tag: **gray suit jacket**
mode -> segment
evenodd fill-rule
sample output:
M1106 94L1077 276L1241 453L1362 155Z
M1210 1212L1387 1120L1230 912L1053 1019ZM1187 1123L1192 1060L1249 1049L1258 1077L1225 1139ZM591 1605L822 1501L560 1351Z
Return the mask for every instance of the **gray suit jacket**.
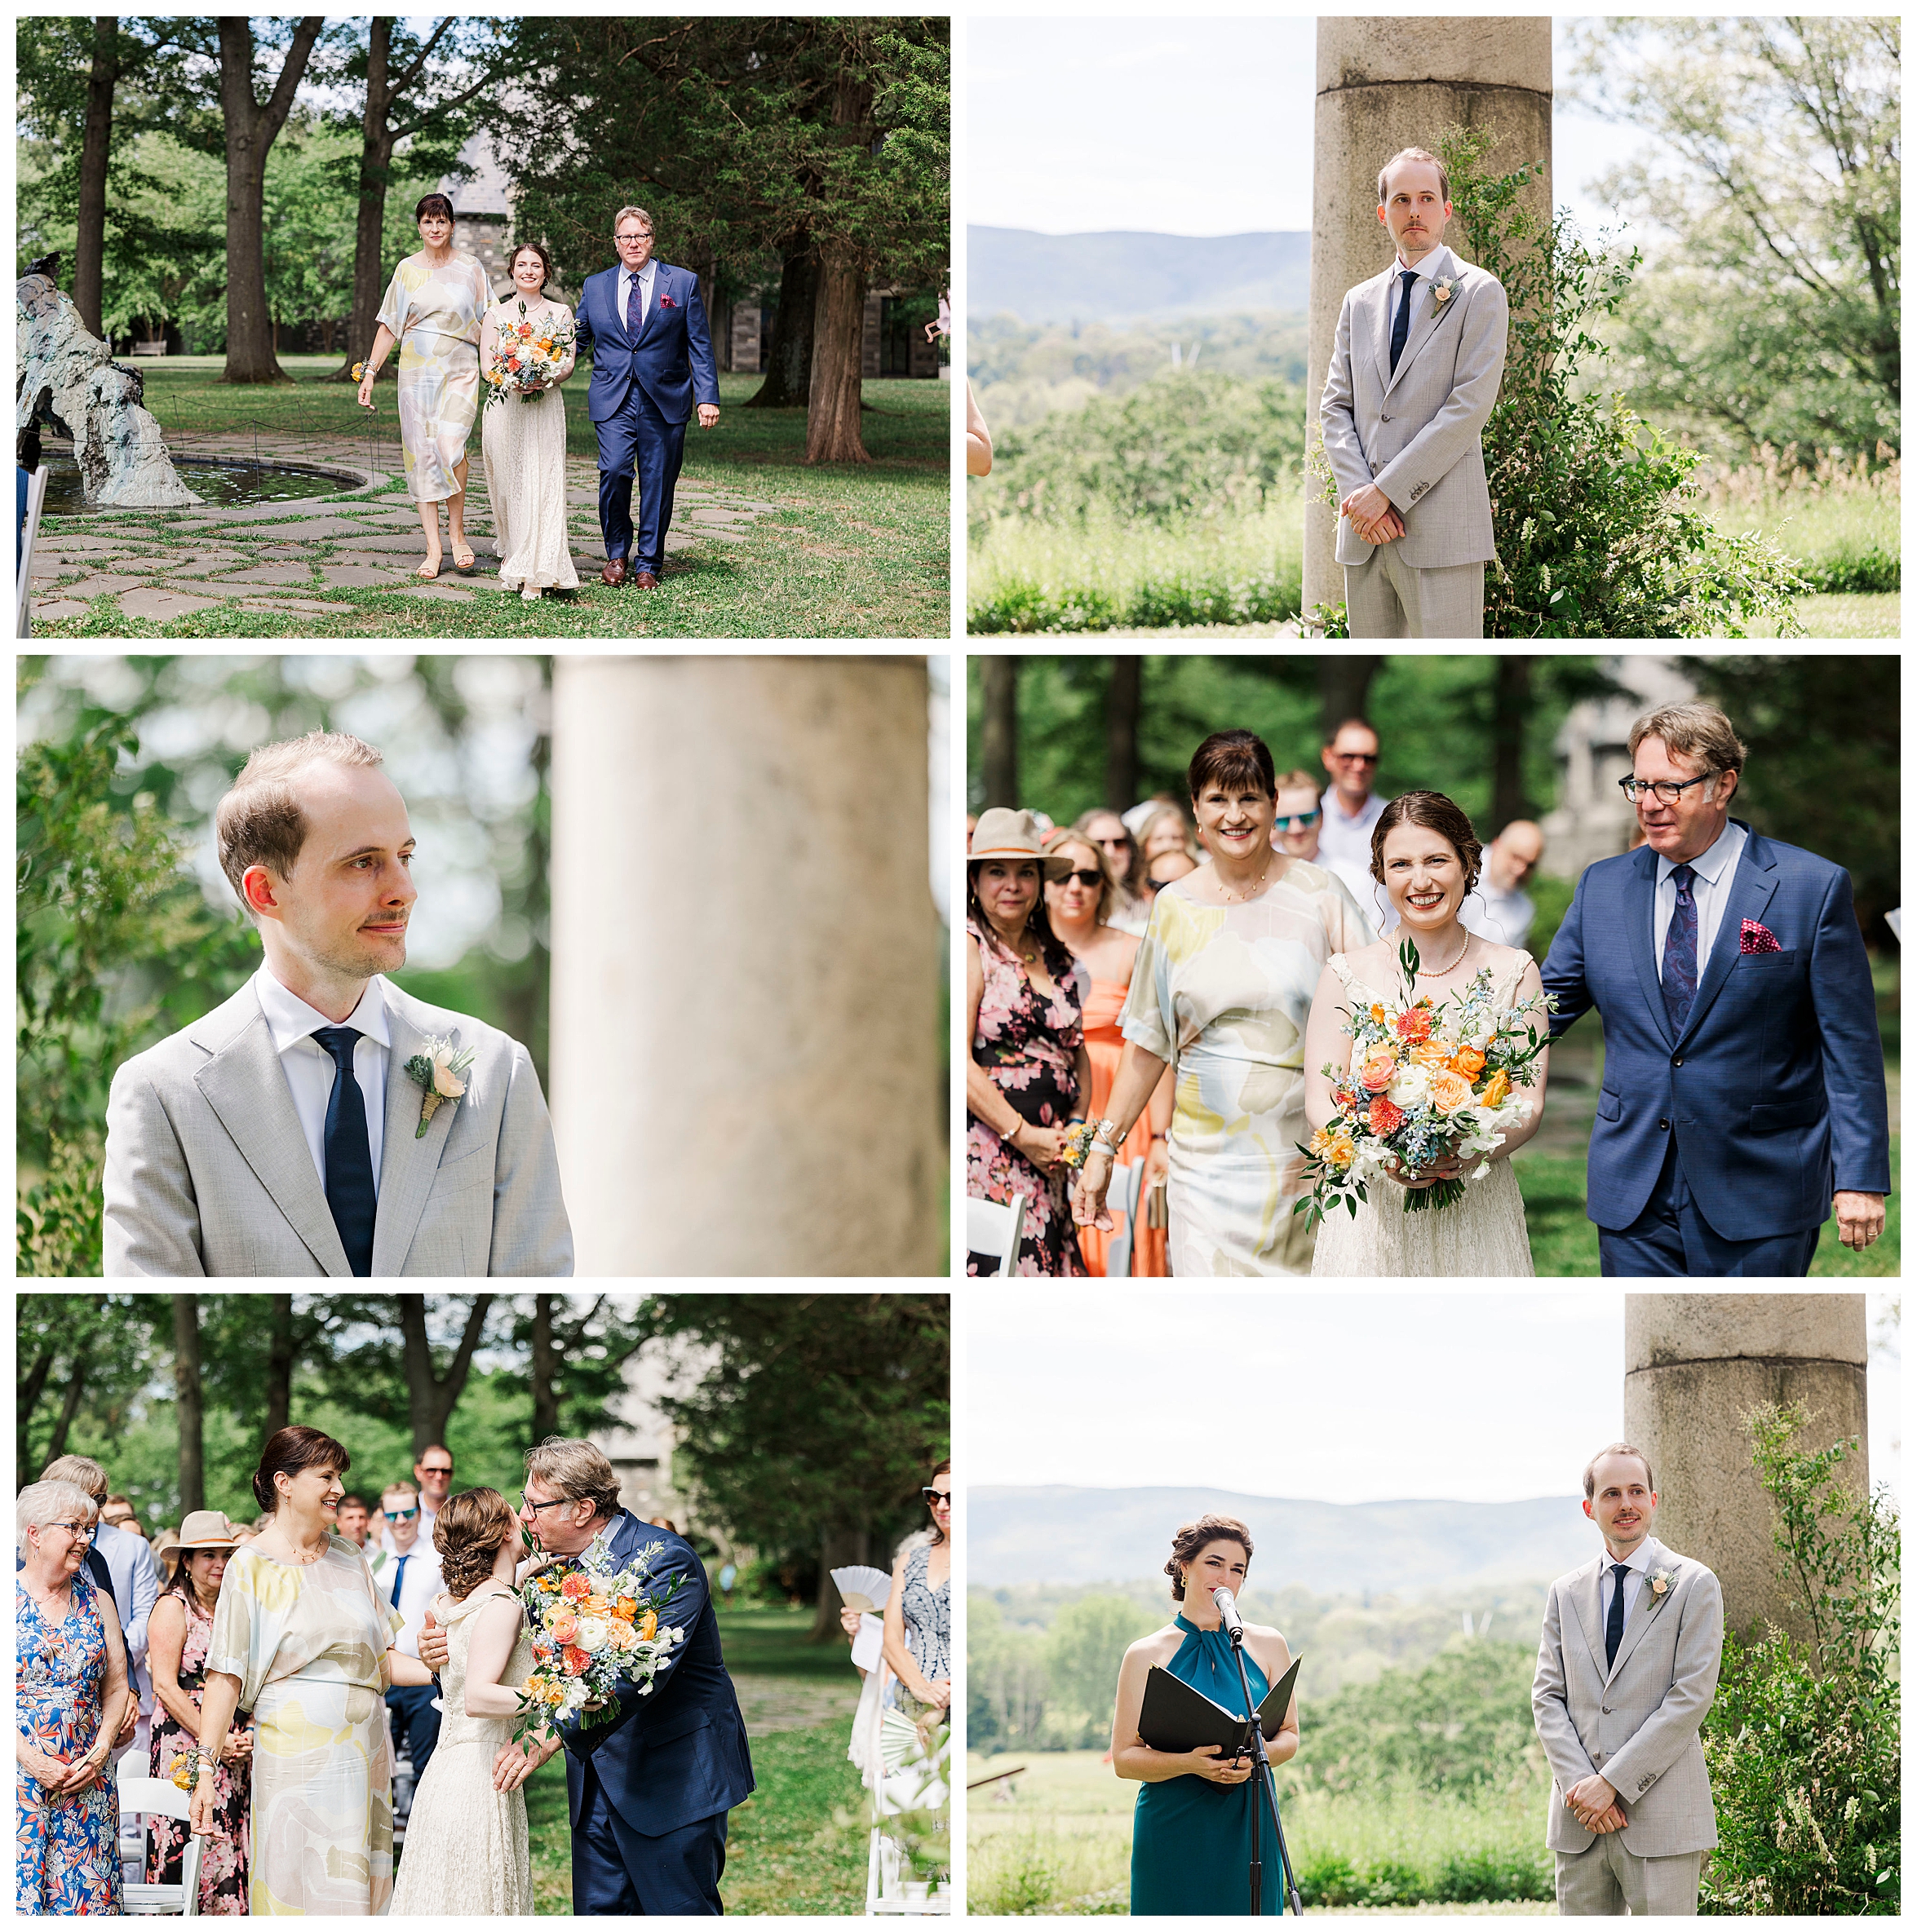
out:
M1459 278L1456 291L1441 304L1426 281L1415 286L1413 319L1395 373L1390 363L1391 309L1397 271L1396 258L1387 270L1346 294L1320 410L1323 442L1342 497L1375 482L1398 510L1406 533L1397 542L1401 561L1416 568L1442 568L1494 559L1496 553L1481 444L1481 433L1497 399L1506 353L1508 310L1505 290L1495 277L1440 247L1432 279ZM1335 552L1339 564L1362 564L1375 551L1341 516Z
M108 1276L350 1276L350 1269L252 982L218 1009L118 1068L110 1089L104 1174L104 1273ZM375 1276L569 1276L573 1254L547 1109L525 1046L472 1018L425 1005L387 983L385 993L391 1037L372 1274ZM438 1108L423 1137L416 1138L423 1094L404 1064L433 1035L476 1050L464 1097Z
M1536 1728L1554 1778L1546 1842L1553 1851L1580 1852L1595 1838L1565 1806L1565 1793L1596 1771L1615 1788L1628 1821L1621 1835L1625 1850L1645 1858L1710 1850L1718 1842L1712 1795L1698 1732L1716 1694L1722 1651L1723 1610L1719 1581L1704 1565L1675 1554L1651 1537L1647 1571L1676 1568L1675 1580L1661 1597L1642 1583L1613 1667L1605 1668L1600 1584L1606 1556L1556 1581L1549 1593L1532 1698Z

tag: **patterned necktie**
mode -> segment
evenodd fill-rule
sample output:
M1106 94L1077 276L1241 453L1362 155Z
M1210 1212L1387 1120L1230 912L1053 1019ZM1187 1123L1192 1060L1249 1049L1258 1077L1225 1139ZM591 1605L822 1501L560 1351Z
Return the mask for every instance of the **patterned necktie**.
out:
M1624 1563L1612 1565L1614 1583L1605 1629L1605 1642L1607 1669L1614 1665L1624 1630L1624 1580L1629 1567Z
M335 1077L326 1112L323 1141L326 1199L353 1275L370 1276L376 1210L376 1193L363 1095L353 1069L353 1051L361 1035L352 1027L335 1026L317 1029L312 1036L334 1060Z
M1697 991L1698 909L1692 890L1695 874L1689 864L1679 864L1670 875L1676 890L1676 907L1666 933L1662 990L1674 1039L1682 1032Z
M636 339L642 325L643 314L643 290L640 276L635 272L629 277L626 312L626 328L629 334Z
M1412 285L1417 279L1417 271L1406 269L1401 273L1401 293L1390 342L1390 370L1394 374L1408 335L1412 303Z

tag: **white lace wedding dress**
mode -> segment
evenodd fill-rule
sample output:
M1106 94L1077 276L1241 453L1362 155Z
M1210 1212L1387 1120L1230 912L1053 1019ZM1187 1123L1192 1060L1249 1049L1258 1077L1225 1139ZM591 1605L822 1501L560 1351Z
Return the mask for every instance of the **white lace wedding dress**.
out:
M1327 1214L1318 1229L1311 1272L1314 1277L1530 1277L1534 1274L1519 1185L1508 1159L1497 1159L1483 1180L1468 1182L1463 1199L1448 1207L1410 1213L1403 1211L1404 1191L1390 1181L1372 1183L1354 1218L1343 1206ZM1392 993L1371 988L1353 974L1346 955L1334 954L1327 962L1355 1003L1394 999ZM1494 990L1503 1004L1514 1003L1517 985L1531 962L1523 957Z
M528 400L517 395L483 405L482 449L502 589L575 589L578 584L566 527L566 418L563 387L555 386ZM571 312L560 304L548 304L531 312L561 327L571 321ZM493 312L516 321L516 307L509 304Z
M416 1793L390 1909L392 1916L521 1916L533 1913L528 1819L524 1787L503 1793L493 1788L492 1766L499 1746L510 1740L516 1720L511 1717L475 1718L465 1714L465 1684L471 1635L478 1614L499 1592L482 1589L446 1608L448 1660L440 1673L444 1709L439 1740ZM533 1667L530 1639L523 1625L501 1682L511 1688L525 1683Z

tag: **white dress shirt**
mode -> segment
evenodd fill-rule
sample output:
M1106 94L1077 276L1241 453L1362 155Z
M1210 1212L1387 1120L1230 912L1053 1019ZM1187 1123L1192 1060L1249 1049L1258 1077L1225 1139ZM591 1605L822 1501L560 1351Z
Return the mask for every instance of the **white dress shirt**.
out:
M1614 1557L1607 1546L1604 1554L1605 1567L1600 1574L1600 1630L1608 1627L1613 1594L1621 1582L1624 1590L1624 1626L1627 1629L1649 1567L1649 1539L1648 1536L1627 1558L1620 1559ZM1611 1567L1621 1560L1628 1566L1625 1576L1620 1581Z
M635 281L640 290L639 327L643 329L653 301L654 278L657 264L656 259L649 259L637 271L621 267L618 282L619 316L622 324L626 319L631 286Z
M264 966L255 977L260 1003L290 1090L294 1106L323 1187L325 1178L324 1143L325 1119L336 1075L334 1058L312 1036L318 1029L335 1023L286 989ZM345 1023L361 1034L354 1050L353 1068L363 1098L376 1196L381 1169L387 1064L391 1041L381 976L374 975L368 983L358 1006Z
M419 1542L432 1549L434 1527L436 1520L436 1510L427 1505L422 1495L417 1499L420 1512ZM379 1517L381 1527L378 1541L379 1547L388 1552L396 1554L390 1523L387 1523L382 1512Z
M1415 274L1420 282L1428 282L1433 278L1441 250L1435 248L1426 253L1420 263L1415 267L1398 255L1394 262L1388 315L1395 334L1399 308L1406 294L1415 303L1423 292L1415 281L1408 289L1402 278L1407 269ZM1412 312L1414 325L1420 312L1415 307Z
M1534 917L1534 904L1521 888L1507 891L1495 885L1484 874L1459 912L1459 922L1468 931L1499 944L1522 950Z
M1339 803L1335 787L1328 787L1320 799L1322 818L1318 846L1322 862L1352 865L1368 877L1370 865L1372 831L1388 801L1375 794L1370 796L1357 816L1348 815Z
M373 1568L375 1584L403 1619L401 1627L393 1641L393 1647L408 1656L418 1657L418 1640L426 1611L445 1587L438 1554L423 1531L404 1555L405 1567L397 1601L394 1601L393 1584L402 1559L400 1553L382 1550Z
M1654 900L1653 957L1661 983L1667 931L1676 908L1677 889L1671 877L1679 863L1689 863L1694 874L1691 888L1698 917L1697 970L1700 982L1728 902L1738 865L1748 837L1743 827L1728 819L1722 832L1704 854L1690 861L1676 861L1658 855L1657 860L1657 881Z

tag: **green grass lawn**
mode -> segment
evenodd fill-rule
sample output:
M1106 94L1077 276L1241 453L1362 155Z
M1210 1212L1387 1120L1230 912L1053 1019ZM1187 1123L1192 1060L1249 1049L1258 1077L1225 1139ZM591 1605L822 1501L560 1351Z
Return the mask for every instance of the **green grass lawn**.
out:
M211 607L158 625L122 616L112 597L95 599L86 616L34 626L48 639L101 636L804 637L947 635L950 630L950 384L899 380L867 382L862 427L870 465L805 466L804 410L755 410L742 406L759 386L757 376L720 376L721 424L711 432L688 431L683 480L731 489L773 506L740 545L702 544L669 561L666 580L652 593L612 590L583 575L579 592L528 605L481 577L472 603L441 603L377 588L329 592L343 601L337 612L272 612ZM187 454L206 436L243 445L252 433L315 440L357 436L365 461L397 471L396 393L379 385L370 451L368 422L349 386L322 380L330 358L281 358L295 382L277 388L223 387L218 358L178 358L144 365L147 405ZM171 513L122 514L115 533L168 546L204 542L218 530ZM580 382L568 391L569 452L589 458L596 449ZM45 534L58 537L63 519L49 519ZM316 548L316 560L349 560ZM398 490L378 500L405 504Z
M728 1912L748 1914L857 1915L864 1909L866 1853L862 1789L846 1754L847 1726L834 1722L755 1734L750 1741L756 1790L729 1818L726 1869L720 1889ZM721 1629L728 1669L737 1676L782 1677L799 1682L843 1682L852 1675L843 1641L813 1645L807 1641L811 1612L757 1609L721 1611ZM563 1753L529 1779L527 1788L536 1914L564 1915L572 1912L569 1835Z

